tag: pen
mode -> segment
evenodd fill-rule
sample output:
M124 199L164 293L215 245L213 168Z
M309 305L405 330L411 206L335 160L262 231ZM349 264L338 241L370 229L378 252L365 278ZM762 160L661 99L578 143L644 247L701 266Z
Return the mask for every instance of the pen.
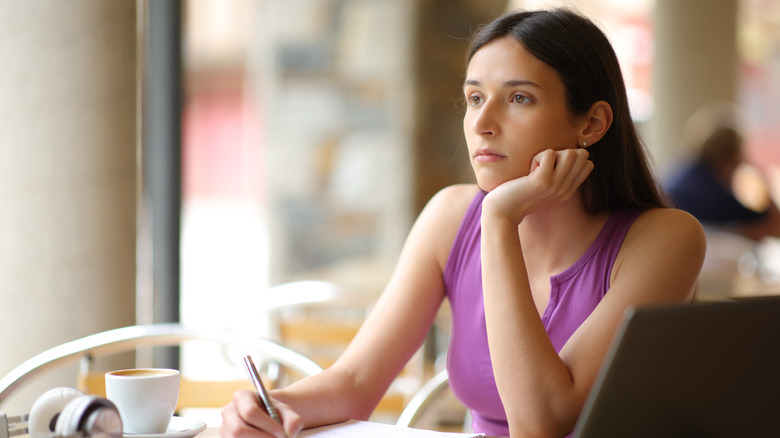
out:
M261 404L272 419L276 421L280 425L282 425L281 419L268 394L263 384L257 369L249 355L248 355L243 358L245 367L248 375L254 386Z

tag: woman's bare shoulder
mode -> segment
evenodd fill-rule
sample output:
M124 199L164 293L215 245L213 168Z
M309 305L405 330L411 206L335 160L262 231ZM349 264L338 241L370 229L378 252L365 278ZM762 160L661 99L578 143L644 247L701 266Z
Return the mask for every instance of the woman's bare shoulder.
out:
M633 223L622 246L612 274L612 284L628 285L626 290L630 290L636 300L649 302L678 301L690 299L705 256L706 241L703 229L699 222L689 214L680 210L669 208L657 208L645 211Z
M685 211L673 208L654 208L643 212L636 220L631 230L636 234L651 235L657 238L659 234L676 237L687 236L692 240L704 240L704 232L700 223L691 215Z
M706 239L703 228L699 222L690 214L682 210L671 208L655 208L643 212L635 221L626 237L623 247L633 254L641 254L641 259L665 260L665 264L683 264L698 272L704 259L706 248Z
M414 233L433 247L440 261L445 261L467 209L480 189L476 184L457 184L442 189L431 198L419 216L414 228L416 229Z
M473 199L480 190L476 184L454 184L446 187L442 189L433 196L429 202L429 205L434 205L438 207L450 205L448 206L457 210L463 209L464 214Z
M459 225L463 218L467 209L480 189L476 184L457 184L443 188L432 197L427 204L420 215L422 220L435 222L440 226L445 226L448 224L453 224Z

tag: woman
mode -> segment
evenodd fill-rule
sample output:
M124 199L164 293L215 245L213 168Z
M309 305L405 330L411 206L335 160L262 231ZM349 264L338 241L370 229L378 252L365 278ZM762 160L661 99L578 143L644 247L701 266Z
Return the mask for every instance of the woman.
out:
M588 20L566 10L511 13L499 18L478 32L472 41L463 90L466 102L464 129L477 184L451 186L434 196L414 224L393 275L377 305L346 352L330 369L273 393L290 437L306 427L368 417L393 379L422 342L443 299L450 299L453 325L448 361L452 390L472 412L474 430L488 435L535 436L566 436L572 430L624 310L630 306L689 301L704 257L704 236L699 223L685 212L665 207L631 120L618 62L605 36ZM223 411L223 437L282 436L285 432L258 408L254 394L241 391Z

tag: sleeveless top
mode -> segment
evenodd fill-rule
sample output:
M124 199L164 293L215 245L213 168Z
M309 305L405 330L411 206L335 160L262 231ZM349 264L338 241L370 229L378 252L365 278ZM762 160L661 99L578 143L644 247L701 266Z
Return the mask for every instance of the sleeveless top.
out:
M480 191L471 203L459 228L444 271L444 281L452 313L452 326L447 361L450 387L458 399L471 411L473 431L489 435L508 436L509 432L505 412L499 396L492 368L486 331L482 284L480 249L480 221L482 202L487 193ZM541 318L553 346L559 352L569 338L594 309L608 290L613 262L632 223L643 212L639 210L613 210L601 231L582 257L566 270L550 278L551 290L548 304Z

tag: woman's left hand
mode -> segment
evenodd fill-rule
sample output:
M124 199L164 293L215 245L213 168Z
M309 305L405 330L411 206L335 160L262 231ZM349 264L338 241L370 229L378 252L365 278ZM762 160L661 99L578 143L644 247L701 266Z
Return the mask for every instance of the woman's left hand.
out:
M492 213L505 217L518 225L525 216L534 210L547 205L568 200L573 196L594 168L593 164L589 159L587 149L573 149L555 150L549 149L541 152L533 157L529 174L520 178L508 181L500 185L488 194L483 205L483 209L487 209Z

